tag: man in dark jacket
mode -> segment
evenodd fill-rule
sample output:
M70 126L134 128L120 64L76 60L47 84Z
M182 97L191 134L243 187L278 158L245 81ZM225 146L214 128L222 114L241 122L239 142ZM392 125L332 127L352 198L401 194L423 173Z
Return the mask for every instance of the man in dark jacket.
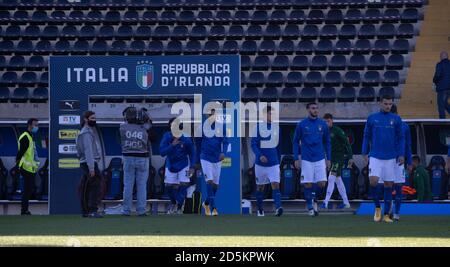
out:
M436 70L433 78L433 82L436 87L439 116L440 119L445 119L445 111L450 112L450 106L447 101L449 95L450 89L450 61L448 58L448 53L444 51L440 55L441 60L436 66Z

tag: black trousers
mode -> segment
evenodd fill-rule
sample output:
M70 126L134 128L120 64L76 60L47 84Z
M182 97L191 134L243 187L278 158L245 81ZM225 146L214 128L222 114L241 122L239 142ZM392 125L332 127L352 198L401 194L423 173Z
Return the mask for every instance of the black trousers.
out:
M80 189L80 193L82 214L88 214L93 212L97 212L100 199L101 181L101 175L96 162L95 165L95 177L90 177L88 165L85 163L81 163L80 166L83 172L83 175L81 180Z
M36 174L34 173L29 172L21 168L20 167L20 172L24 180L24 188L22 194L21 207L21 211L24 212L28 211L29 207L29 201L31 197L35 184L35 178Z

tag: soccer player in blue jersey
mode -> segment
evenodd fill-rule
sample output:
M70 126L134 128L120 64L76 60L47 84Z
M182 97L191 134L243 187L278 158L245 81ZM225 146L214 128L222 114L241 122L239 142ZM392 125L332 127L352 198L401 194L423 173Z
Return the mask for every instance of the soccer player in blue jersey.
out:
M278 147L279 141L279 136L278 127L272 123L273 110L272 106L268 106L263 109L263 123L266 124L267 134L261 134L261 128L257 126L256 133L251 140L251 147L255 155L255 172L257 189L256 194L258 211L257 209L257 216L264 216L263 203L265 185L271 184L273 197L275 206L275 216L281 216L283 212L281 205L280 178L280 156Z
M211 129L217 133L210 137L202 134L202 137L196 137L196 141L197 151L200 151L197 161L201 163L202 171L206 181L207 195L206 201L203 204L204 210L206 216L218 216L218 211L215 202L215 198L219 185L222 161L224 160L229 144L225 131L224 126L222 123L217 122L216 114L214 109L212 109L207 120L211 125Z
M299 122L296 127L293 142L293 149L295 160L295 165L297 169L301 166L301 183L304 184L304 194L307 204L308 211L310 216L318 216L317 197L318 190L324 188L327 180L327 169L330 169L331 151L331 143L329 130L326 122L318 117L318 105L315 103L308 103L306 107L309 113L309 117ZM314 190L313 184L317 184Z
M182 214L182 209L186 195L187 188L190 182L190 178L194 172L195 148L191 138L183 135L174 135L171 130L163 135L160 145L160 152L161 156L166 156L165 165L165 184L171 203L171 204L168 210L168 214ZM175 118L169 119L169 127L173 129Z
M402 187L405 182L406 172L407 169L410 174L412 171L411 134L410 129L407 123L402 122L402 131L404 135L405 141L404 157L407 164L398 164L396 167L396 173L394 181L394 186L393 190L395 191L394 206L391 205L391 210L393 214L392 219L398 222L400 218L400 210L402 199ZM397 111L397 107L394 103L391 108L391 112L394 114L398 114ZM379 182L381 182L381 178Z
M399 116L390 112L393 104L392 96L386 95L381 97L380 102L381 111L371 114L368 118L365 126L362 150L362 154L369 165L369 176L371 192L375 205L374 221L378 222L382 220L381 209L377 184L380 179L384 182L384 215L383 220L388 223L394 222L389 217L392 198L392 190L397 171L400 165L403 165L405 161L404 157L405 153L405 140L404 133L402 129L402 121Z

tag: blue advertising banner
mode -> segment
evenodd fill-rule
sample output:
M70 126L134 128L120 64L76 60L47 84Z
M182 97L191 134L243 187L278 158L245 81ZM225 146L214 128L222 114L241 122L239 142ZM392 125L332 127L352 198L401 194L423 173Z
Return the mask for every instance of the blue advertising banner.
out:
M62 56L50 57L50 169L49 210L50 214L79 214L81 210L77 188L82 174L76 157L75 138L80 128L80 122L82 113L89 108L89 96L136 96L169 95L176 96L190 94L200 94L202 101L202 108L205 103L217 99L222 99L235 103L240 100L240 58L236 55L231 56L96 56L91 57L83 56ZM224 214L241 214L240 143L239 139L234 132L234 137L229 138L231 146L227 154L227 162L223 165L220 182L220 189L216 198L216 203L220 212ZM236 120L231 120L234 125L233 129L237 129Z

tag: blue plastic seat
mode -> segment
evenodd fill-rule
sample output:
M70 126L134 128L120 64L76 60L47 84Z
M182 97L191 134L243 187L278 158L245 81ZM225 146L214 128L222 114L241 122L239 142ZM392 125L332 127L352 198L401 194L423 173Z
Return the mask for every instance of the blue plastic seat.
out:
M354 102L356 97L356 93L355 88L351 87L343 87L339 92L338 96L337 97L338 102Z
M85 16L83 12L79 10L73 10L75 11L71 11L66 19L69 21L81 21L85 19Z
M397 71L386 71L383 76L383 80L381 84L384 86L395 86L399 84L400 83L400 79L399 74Z
M258 51L260 55L273 55L276 50L276 46L274 41L270 40L265 40L260 43L260 45Z
M78 29L73 25L66 25L61 31L61 35L66 38L70 38L73 39L79 35L78 33Z
M47 85L49 80L49 72L45 71L46 72L42 72L40 76L39 82L38 83L43 85Z
M100 11L96 10L91 10L86 16L86 21L88 21L90 23L97 23L103 20L103 15Z
M182 48L182 44L180 41L176 40L171 40L173 41L169 41L166 48L165 49L165 54L168 55L177 55L181 54Z
M10 98L11 102L16 103L24 103L28 101L30 95L29 93L29 89L26 87L17 87L19 88L15 88L11 97Z
M378 95L378 98L381 98L383 96L388 95L392 97L392 98L396 98L395 89L392 87L384 87L380 88Z
M377 34L378 38L382 38L389 39L393 38L396 34L397 33L394 25L392 24L382 24L379 29Z
M92 44L91 51L92 54L105 54L108 50L108 44L107 42L102 40L97 40L99 41L96 41Z
M295 56L293 59L291 67L292 70L305 70L308 68L309 64L308 58L305 56Z
M337 37L338 33L338 31L336 25L326 25L322 27L320 35L321 35L321 38L334 39Z
M10 98L10 89L7 87L0 87L0 103L4 103L8 101Z
M247 40L242 43L241 48L240 50L242 55L253 55L256 53L257 49L257 45L255 41Z
M35 47L34 54L47 54L54 50L54 49L50 41L46 40L38 41Z
M264 72L251 72L248 77L247 81L247 85L252 86L261 86L265 81L265 77L263 73Z
M96 30L94 26L90 25L86 25L81 28L79 32L79 38L87 39L91 39L95 37L96 35Z
M344 22L347 23L360 23L363 18L363 17L360 10L358 9L349 9L346 13L344 17Z
M292 55L295 51L294 42L290 40L282 40L278 45L276 48L277 54L280 55Z
M376 35L376 30L375 25L371 24L363 24L360 29L358 33L358 37L361 39L371 39L375 37Z
M342 55L334 55L336 56L332 56L328 65L328 68L331 70L345 70L346 66L347 66L346 57Z
M269 23L274 24L284 24L287 20L288 17L285 11L286 10L276 10L272 12L269 19Z
M217 24L227 24L232 21L233 18L232 17L230 11L226 10L220 10L222 11L217 11L214 19L214 23Z
M325 74L324 84L328 86L339 86L342 82L342 77L340 73L336 71L330 71Z
M400 24L398 27L397 33L397 37L402 38L412 38L415 34L414 26L411 24Z
M282 72L270 72L267 77L266 84L268 86L282 86L284 82L284 77Z
M10 63L9 65L8 63L5 56L0 56L0 69L2 69L8 66L10 67Z
M152 55L159 55L163 52L164 48L163 44L162 42L157 40L152 40L154 41L150 41L148 45L148 53Z
M339 9L330 9L327 14L325 18L325 23L328 24L339 24L344 20L344 16L341 10Z
M128 50L128 46L126 42L123 40L117 40L111 43L111 49L110 53L119 54L123 54Z
M386 64L385 59L383 55L372 55L369 59L368 66L366 67L370 70L383 70Z
M25 58L23 56L19 55L14 55L16 56L12 56L9 61L9 65L10 69L20 69L24 67L25 67Z
M312 4L313 0L293 0L293 4L292 2L294 8L303 9L309 9L311 6L311 2Z
M359 90L358 99L357 97L358 102L371 102L375 101L376 96L375 91L376 90L372 87L363 87Z
M364 75L363 83L362 83L363 85L374 86L378 86L382 80L379 72L377 71L367 71Z
M164 11L160 13L160 15L158 23L161 25L173 25L176 21L177 23L177 15L175 11Z
M34 89L31 97L30 102L35 103L42 103L47 102L49 93L47 88L45 87L38 87Z
M334 54L349 54L352 50L352 46L351 42L347 39L341 39L337 41L333 49Z
M364 15L363 21L367 23L370 23L374 24L378 23L381 19L382 16L381 15L380 9L367 9Z
M301 72L290 72L287 76L286 83L285 81L286 86L300 86L303 82L303 76Z
M286 87L282 89L279 99L280 97L280 102L296 102L299 97L297 88L293 87Z
M184 54L196 54L200 53L202 49L200 41L196 40L192 40L188 42L187 42L186 46L184 50ZM161 45L162 47L162 42Z
M357 33L355 25L351 24L344 24L346 25L342 25L340 29L339 36L340 39L352 39L356 37Z
M253 70L268 70L271 64L270 65L270 60L268 56L258 56L256 57L255 57L253 65Z
M24 10L17 10L19 11L15 11L13 15L13 20L16 21L29 21L30 19L30 15L29 17L28 11Z
M390 44L389 40L385 39L379 39L375 41L372 52L375 54L385 54L389 53L390 49Z
M201 40L205 39L207 35L207 31L205 26L201 25L197 25L191 28L191 34L190 38L192 39L196 39Z
M311 71L313 72L308 72L305 78L304 83L305 85L314 86L319 86L323 81L321 72L315 71Z
M312 54L312 53L314 50L314 45L312 41L308 40L303 40L301 41L300 41L297 47L296 52L299 54Z
M124 13L123 20L124 22L128 22L130 23L139 21L139 13L137 11L133 10L128 10Z
M355 54L366 54L370 53L372 48L369 40L361 39L363 40L357 40L355 43L353 50Z
M113 23L121 21L121 16L120 12L116 11L109 11L105 14L104 21L106 22Z
M123 25L119 27L118 26L117 33L115 35L116 38L125 39L130 39L133 35L133 27L132 27L128 25Z
M333 50L333 45L332 41L328 40L320 40L317 44L315 48L315 53L318 54L331 54Z
M143 53L146 49L146 46L144 41L140 40L135 40L130 43L129 53L134 54L139 54ZM163 49L161 46L161 50L158 51L160 52L161 54ZM156 40L155 42L157 42Z
M407 54L409 50L409 44L408 40L404 39L398 39L394 41L392 48L392 53L401 54Z
M300 10L295 10L295 9L289 14L288 23L299 24L301 24L305 22L306 18L304 11Z
M174 27L171 35L171 39L182 40L187 39L189 36L189 31L187 27L183 25L179 25Z
M269 19L269 17L266 11L260 10L256 10L251 17L250 23L255 24L265 24Z
M300 35L300 31L298 25L290 24L288 24L284 29L284 31L282 31L281 35L283 38L284 39L297 39Z
M272 69L275 70L287 70L289 67L289 59L288 57L283 55L279 55L274 58L272 65Z
M246 39L251 40L257 40L261 39L262 35L262 29L260 25L252 25L248 27L245 35Z
M41 35L40 30L40 28L36 25L30 25L26 27L24 31L23 36L24 37L35 39L39 37Z
M10 40L2 40L4 41L0 41L0 50L1 54L11 54L9 53L15 50L14 42Z
M389 56L387 64L387 69L394 70L398 70L402 69L405 65L404 58L402 55L395 54L390 56Z
M386 9L383 15L382 20L383 22L388 23L395 23L399 22L400 18L400 13L398 9L394 9L390 8L392 9Z
M346 86L359 86L361 82L361 75L359 72L355 71L349 71L345 73L344 78L343 85Z
M308 14L307 19L306 17L306 22L312 24L319 24L325 21L325 16L322 10L318 9L312 9Z
M224 42L221 51L221 53L226 54L237 54L239 51L239 45L236 41L232 40L229 40Z
M336 100L337 96L335 88L331 87L326 87L322 88L319 94L318 101L321 102L333 102Z
M328 66L327 57L322 55L317 55L319 56L314 56L311 61L310 69L313 70L325 70L327 67Z
M264 38L267 39L280 39L278 38L282 35L282 31L279 25L268 25L266 28L265 32L264 30Z
M277 88L273 87L268 87L264 88L259 99L260 101L267 102L274 102L278 100L279 94Z
M242 26L238 25L234 25L230 26L227 37L227 39L240 40L243 38L244 34L244 30Z
M115 33L114 27L110 25L105 25L101 27L98 32L98 37L99 37L103 39L112 39L114 37Z
M218 42L213 40L210 40L206 42L203 49L203 54L218 54L219 50L220 50L220 46Z
M83 54L87 53L90 49L90 46L88 41L84 40L79 40L74 43L72 53L79 54Z
M218 25L214 25L216 26L211 27L209 35L209 39L224 39L226 35L226 31L224 26Z
M250 20L250 15L248 11L244 10L240 10L236 11L234 16L232 19L233 24L247 24Z
M317 26L315 25L307 25L304 27L303 34L303 38L313 39L317 39L317 38L319 35L319 30Z
M154 24L158 21L159 17L157 12L155 11L151 11L149 10L144 12L141 19L143 23L150 24Z
M170 30L168 26L157 26L154 31L153 34L153 38L161 40L165 40L169 38L170 36Z
M253 64L252 65L252 61L250 57L248 56L242 56L240 57L241 59L241 70L249 70Z
M22 31L20 27L21 26L15 25L11 25L6 28L4 35L10 39L15 39L23 35Z
M5 84L13 84L17 83L18 79L18 76L16 72L12 71L6 71L8 72L4 72L1 78L0 83Z
M254 87L246 87L248 88L244 88L243 92L241 97L244 102L251 102L249 101L255 102L257 101L259 97L259 93L258 88Z
M312 102L316 100L317 98L317 93L315 88L313 87L303 87L305 88L301 89L299 97L299 102Z
M193 23L194 22L196 18L194 12L189 10L185 10L180 12L178 20L178 23L184 25L189 25Z
M401 22L417 22L420 18L420 16L417 9L413 8L408 8L403 11L401 15Z

